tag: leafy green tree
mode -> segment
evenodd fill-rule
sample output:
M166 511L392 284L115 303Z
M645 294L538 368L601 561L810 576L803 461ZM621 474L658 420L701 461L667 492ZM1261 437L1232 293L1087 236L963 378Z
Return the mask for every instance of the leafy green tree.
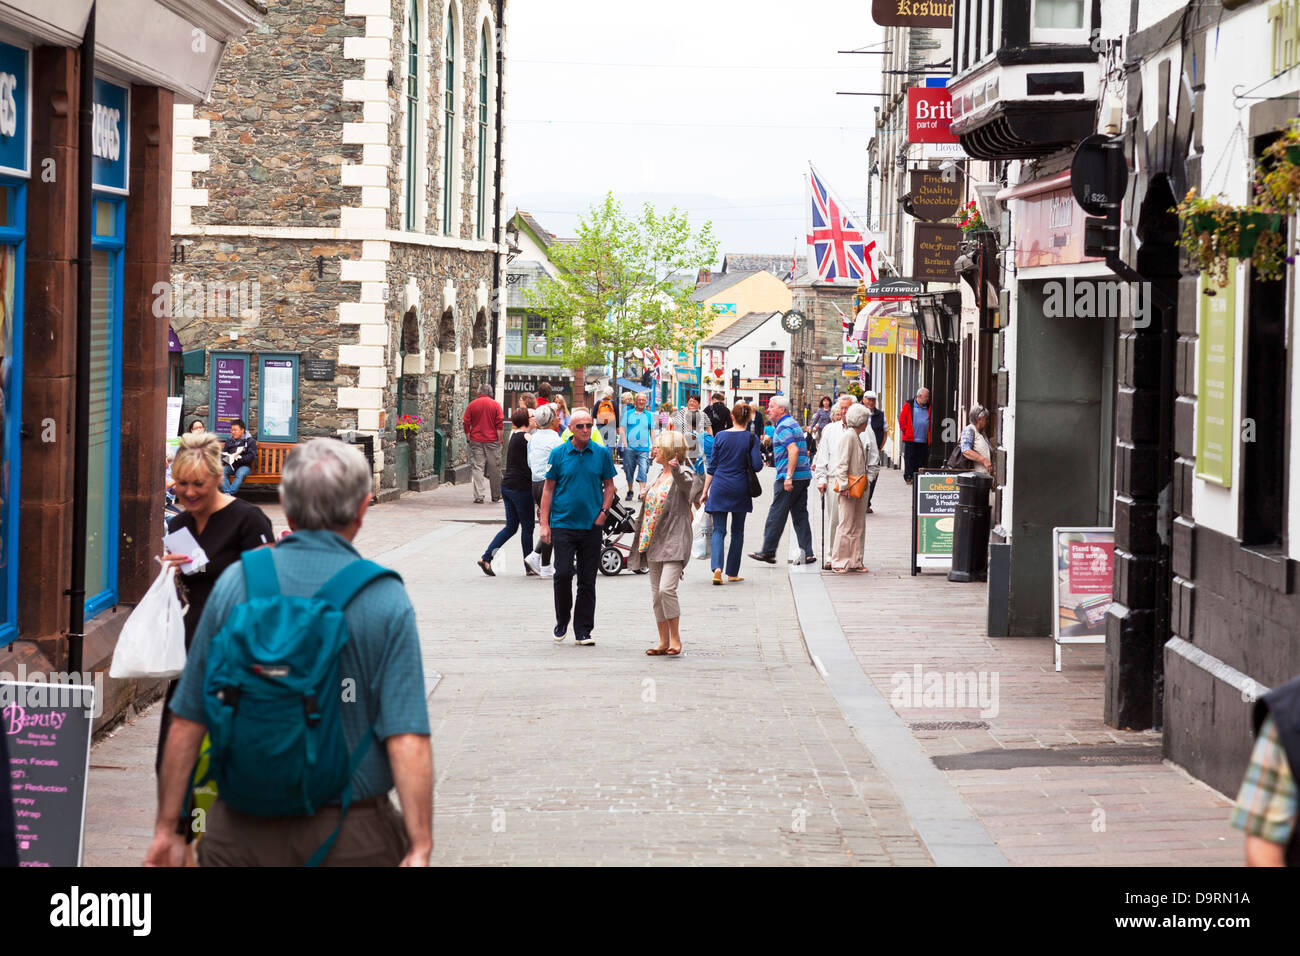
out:
M576 243L553 243L548 252L559 273L535 283L524 292L530 308L548 317L552 333L563 336L566 366L605 365L612 353L615 376L635 348L690 352L710 325L702 303L690 301L697 272L715 262L718 245L709 222L696 233L689 225L686 214L674 208L661 215L647 202L637 217L626 216L611 192L599 206L593 206L578 225Z

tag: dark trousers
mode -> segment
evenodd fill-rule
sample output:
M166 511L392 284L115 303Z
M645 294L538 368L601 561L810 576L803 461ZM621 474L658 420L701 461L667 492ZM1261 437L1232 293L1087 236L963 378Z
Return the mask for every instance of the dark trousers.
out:
M878 478L878 474L877 477L870 480L868 492L868 507L870 507L871 501Z
M904 479L909 480L913 478L919 468L925 467L928 459L929 443L917 442L903 442L904 466Z
M602 542L602 533L599 526L584 530L553 528L551 532L554 549L554 601L557 626L568 627L571 610L575 634L588 634L593 630L596 598L595 585ZM577 579L577 596L575 607L572 581L575 574L575 560Z
M535 522L534 504L531 489L513 489L502 486L500 490L504 503L506 518L506 524L495 536L482 557L485 561L491 561L503 545L522 527L521 546L525 557L533 551L533 534Z
M807 557L815 554L807 506L807 494L811 479L796 479L790 492L785 491L783 478L776 481L773 501L768 513L765 525L762 553L773 557L788 517L792 519L798 545Z

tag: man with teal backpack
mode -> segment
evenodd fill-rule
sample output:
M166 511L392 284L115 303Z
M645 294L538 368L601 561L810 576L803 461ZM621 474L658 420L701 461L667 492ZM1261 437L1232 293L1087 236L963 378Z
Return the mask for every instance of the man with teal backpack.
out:
M201 866L427 865L432 846L432 760L420 649L414 611L397 573L361 559L352 544L371 499L371 472L359 450L332 439L315 439L296 448L284 464L280 495L292 533L273 547L247 553L219 578L205 609L171 706L174 718L164 747L156 828L145 865L182 865L185 836L176 833L204 733L210 737L208 772L217 785L218 799L202 822L198 856ZM402 808L399 814L387 795L395 785Z

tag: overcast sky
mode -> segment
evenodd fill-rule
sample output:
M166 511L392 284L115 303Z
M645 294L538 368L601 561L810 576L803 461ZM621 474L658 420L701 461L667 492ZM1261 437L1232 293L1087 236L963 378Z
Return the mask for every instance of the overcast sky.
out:
M693 224L712 219L722 252L789 253L806 232L802 180L810 159L851 209L866 210L866 149L880 96L836 96L836 90L880 91L879 55L837 55L836 50L879 46L884 30L871 22L868 0L691 0L663 0L651 5L600 0L513 0L509 8L506 209L525 208L552 232L571 236L578 212L611 190L629 205L648 200L663 208L675 204L690 211Z

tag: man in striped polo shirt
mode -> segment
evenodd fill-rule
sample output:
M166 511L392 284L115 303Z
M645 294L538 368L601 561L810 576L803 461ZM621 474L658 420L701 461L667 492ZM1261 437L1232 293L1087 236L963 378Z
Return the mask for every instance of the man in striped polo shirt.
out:
M772 445L775 469L777 474L773 501L766 520L763 545L760 551L750 553L750 558L775 564L777 547L788 516L792 519L797 540L805 563L816 563L807 506L807 495L812 476L805 435L802 428L790 413L789 399L781 394L770 398L768 409L769 420L775 424Z

